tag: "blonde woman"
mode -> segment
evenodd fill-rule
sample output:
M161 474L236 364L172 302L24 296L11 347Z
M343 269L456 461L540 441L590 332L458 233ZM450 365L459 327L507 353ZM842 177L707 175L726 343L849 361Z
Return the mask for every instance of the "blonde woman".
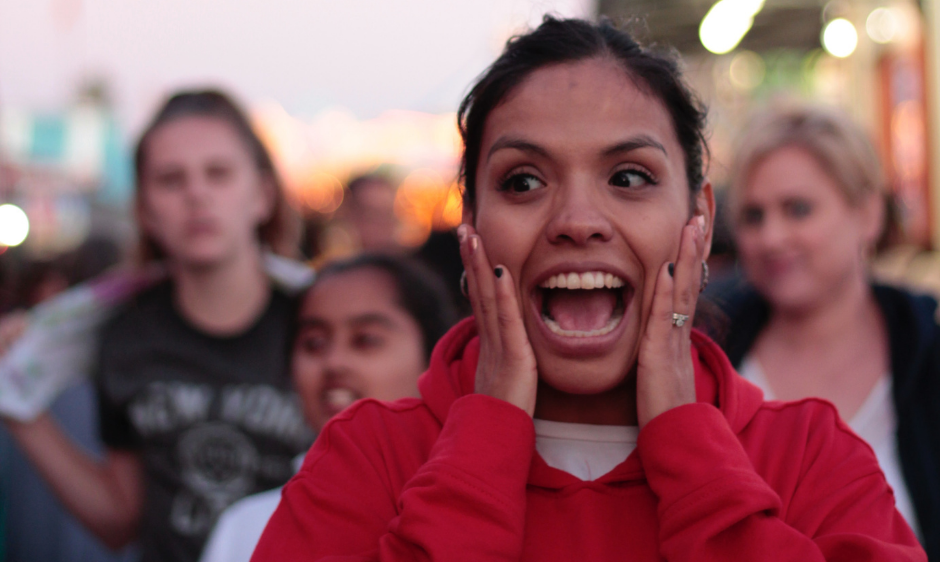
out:
M931 559L940 559L940 357L940 331L934 321L936 301L891 287L875 285L869 277L867 259L883 228L885 179L867 135L846 117L829 109L810 107L775 108L758 116L741 136L734 166L731 196L736 237L744 272L753 289L734 298L728 307L732 323L725 351L743 376L763 388L766 399L796 400L813 395L831 401L855 432L871 445L893 490L899 511L918 533Z

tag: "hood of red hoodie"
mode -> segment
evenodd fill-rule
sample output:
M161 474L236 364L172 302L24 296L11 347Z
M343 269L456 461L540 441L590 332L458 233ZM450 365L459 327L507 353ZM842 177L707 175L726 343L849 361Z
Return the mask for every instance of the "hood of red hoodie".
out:
M419 390L426 405L443 426L451 405L459 398L474 392L476 368L478 361L480 343L474 318L470 317L457 324L440 340L433 350L429 368L418 380ZM737 434L747 425L759 409L763 401L762 391L738 375L719 346L699 330L693 330L691 348L696 380L697 401L711 404L718 408L728 421L730 427ZM547 466L538 455L534 455L529 484L554 488L578 483L589 486L593 482L582 482L571 475ZM593 483L600 484L642 477L642 469L636 455L632 455L625 462Z

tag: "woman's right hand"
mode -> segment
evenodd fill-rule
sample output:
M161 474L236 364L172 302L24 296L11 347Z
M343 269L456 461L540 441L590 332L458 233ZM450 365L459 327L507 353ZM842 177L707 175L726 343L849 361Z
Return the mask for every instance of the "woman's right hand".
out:
M516 294L513 279L507 268L501 265L491 266L479 236L471 226L464 224L457 228L461 255L466 273L467 292L477 324L480 338L480 354L476 373L475 392L503 400L520 408L532 416L535 408L537 384L537 366L533 350L527 336Z
M14 311L0 317L0 357L3 357L26 330L28 326L28 312L24 311Z

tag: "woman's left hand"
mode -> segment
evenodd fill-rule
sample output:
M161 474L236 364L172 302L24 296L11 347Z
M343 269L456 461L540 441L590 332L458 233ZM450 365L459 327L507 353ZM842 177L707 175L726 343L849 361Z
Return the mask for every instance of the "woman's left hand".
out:
M639 350L637 372L637 407L638 423L640 428L659 414L676 407L696 401L694 368L690 351L692 324L702 279L702 264L705 246L704 217L696 214L683 229L678 256L673 273L669 271L671 264L662 264L655 287L651 311ZM673 313L687 315L688 319L681 327L673 324Z

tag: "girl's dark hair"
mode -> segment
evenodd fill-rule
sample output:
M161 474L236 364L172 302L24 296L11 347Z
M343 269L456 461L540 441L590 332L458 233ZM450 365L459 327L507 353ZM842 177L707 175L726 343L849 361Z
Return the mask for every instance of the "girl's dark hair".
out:
M684 152L687 179L690 190L694 195L702 187L704 179L704 163L708 150L704 132L707 111L683 80L676 55L672 53L657 52L643 47L626 32L616 28L605 18L598 24L576 19L559 19L546 15L542 24L533 31L510 39L501 55L481 77L461 103L458 112L458 125L464 145L460 173L464 189L464 204L473 208L475 202L476 176L486 118L505 98L533 72L547 66L599 57L609 58L619 63L640 89L663 102L671 117L678 141Z
M377 269L389 274L393 278L400 305L419 325L422 335L425 358L428 361L435 344L456 322L458 318L449 293L438 275L418 262L405 258L390 255L370 253L328 264L318 272L317 282L330 276L370 268ZM311 290L316 286L315 282Z
M274 188L274 207L268 220L259 226L258 239L273 252L289 256L296 254L299 238L299 221L287 200L283 186L269 153L253 129L244 113L229 95L216 90L180 91L168 99L156 114L141 136L136 147L134 158L137 195L139 199L147 161L147 142L157 129L168 123L182 118L199 117L217 119L230 125L248 149L259 172ZM141 260L145 262L165 257L165 253L154 240L141 233Z

